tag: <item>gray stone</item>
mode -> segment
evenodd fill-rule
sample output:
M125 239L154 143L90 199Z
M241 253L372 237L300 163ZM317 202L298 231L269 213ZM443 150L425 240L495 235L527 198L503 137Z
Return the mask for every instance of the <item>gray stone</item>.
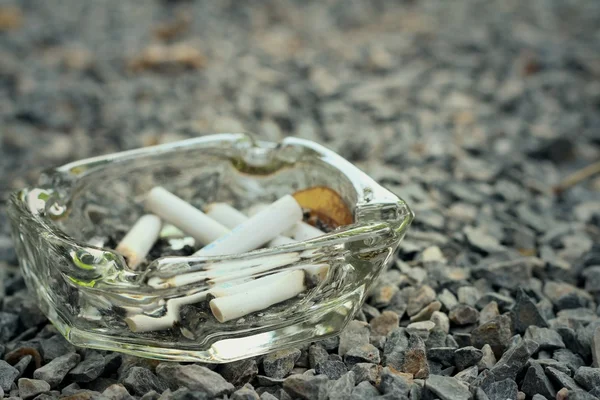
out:
M429 321L421 321L419 322L414 322L409 324L406 328L407 332L412 334L416 334L424 339L428 338L431 331L436 328L435 322Z
M452 346L458 348L461 347L465 347L471 345L472 341L472 335L469 333L462 332L458 331L454 331L453 335L449 335L447 338L447 342L451 337L456 346ZM466 328L467 330L470 328Z
M491 301L481 309L479 316L479 325L483 324L493 320L499 316L500 312L498 307L498 303L495 301Z
M291 375L284 380L283 385L284 390L294 398L298 398L308 400L326 400L328 389L328 378L324 375L318 375L314 376L306 375Z
M489 344L497 357L501 356L508 345L512 336L511 323L510 317L504 314L491 321L481 325L473 330L471 333L471 344L477 348L482 348L485 344Z
M441 309L441 303L438 301L434 301L426 306L420 311L414 315L410 318L411 322L427 321L430 320L433 314Z
M395 373L386 367L382 370L381 379L378 388L381 392L385 394L394 393L399 393L403 395L407 395L410 390L410 384L405 377Z
M436 293L430 286L424 285L415 292L414 295L409 298L407 309L406 311L408 315L412 317L418 313L426 306L434 301L436 297Z
M379 308L389 306L392 300L399 290L397 286L393 284L389 283L380 284L374 288L369 301L372 306Z
M161 400L209 400L209 399L206 393L199 391L192 391L187 388L181 388L169 394L170 390L169 390L161 395ZM164 394L167 393L167 395Z
M232 400L260 400L260 396L258 394L254 389L247 387L242 387L233 393L230 398Z
M77 393L82 390L79 384L75 383L71 383L63 388L61 392L62 396L69 396Z
M256 361L253 359L242 360L233 362L222 365L219 369L219 373L229 382L233 384L234 386L239 387L253 380L258 373L258 367Z
M19 372L19 378L23 375L33 359L33 355L26 355L20 359L17 363L13 365Z
M551 367L546 367L545 371L550 380L555 383L557 387L563 387L569 390L581 390L580 386L567 374L555 368Z
M281 379L285 377L290 373L301 354L301 350L292 348L293 349L286 349L273 352L266 355L263 360L263 367L266 376L278 379Z
M327 376L330 380L336 380L348 372L347 364L344 364L344 362L335 360L325 360L317 364L315 371L318 374L323 374Z
M377 308L370 305L366 303L364 303L360 310L363 314L365 317L365 321L370 321L377 317L381 315L381 313Z
M599 326L595 329L591 342L591 350L593 361L593 366L597 368L600 368L600 326Z
M589 391L595 388L600 387L600 369L586 366L581 366L576 372L574 376L574 380L585 389Z
M471 400L471 393L466 385L455 378L437 375L431 375L425 382L425 387L436 395L442 400Z
M339 347L340 341L340 336L336 335L335 336L331 336L327 338L321 340L316 343L322 346L327 350L330 351L334 350Z
M427 361L426 348L422 339L418 335L410 334L408 341L408 345L404 354L404 359L400 371L412 374L417 379L426 379L429 375L429 369Z
M482 358L484 353L480 350L472 346L465 347L455 350L454 355L454 359L456 367L460 370L476 365Z
M4 360L0 360L0 388L2 388L4 392L9 392L14 381L19 375L19 371Z
M143 395L140 399L141 400L158 400L160 396L156 391L152 390L147 393ZM166 390L169 391L169 389Z
M525 339L518 344L508 349L497 362L489 371L494 377L497 382L508 378L515 379L516 377L525 365L530 357L537 352L539 345L531 340Z
M564 282L547 281L544 285L544 293L559 310L586 307L592 300L592 296L588 293L568 283Z
M532 396L536 394L540 394L551 400L556 397L556 392L553 387L541 366L537 364L532 364L527 371L521 387L521 390L528 395Z
M478 368L477 366L474 366L467 368L457 373L454 377L459 380L469 385L475 381L478 375Z
M537 394L532 397L532 400L553 400L551 399L545 399L547 398L542 395L538 394ZM518 392L521 393L523 392ZM518 397L517 398L518 400Z
M104 357L99 353L95 351L89 351L85 353L85 359L69 372L69 378L76 382L91 382L102 374L104 370L105 362Z
M571 371L572 376L577 370L577 369L585 364L583 360L579 355L574 353L570 350L566 349L559 349L554 351L552 356L554 360L555 360L560 364L564 366Z
M434 361L440 363L444 367L448 367L454 364L454 358L456 349L453 347L435 347L427 350L427 355L429 360Z
M61 383L69 371L77 365L81 357L76 353L70 353L54 359L50 362L42 367L34 371L33 376L34 379L43 380L49 383L52 389Z
M489 344L485 344L481 349L482 353L482 357L478 364L479 370L490 369L496 364L497 360L491 347Z
M477 308L482 308L489 304L489 303L494 302L498 304L498 309L502 312L506 311L511 308L512 308L515 303L514 299L508 296L503 295L499 293L493 292L486 292L479 300L476 305Z
M565 309L558 312L556 317L563 319L567 319L573 322L579 322L585 324L599 320L598 319L598 315L592 310L588 308L583 308L579 308Z
M272 378L262 375L257 375L256 380L260 386L268 387L281 385L283 383L284 379L276 379ZM309 370L312 371L314 370Z
M469 244L475 249L484 253L491 253L500 252L504 250L504 248L496 238L488 234L484 229L466 226L463 231L466 239Z
M529 326L535 326L543 328L548 327L548 325L546 321L539 311L532 299L527 295L523 289L519 289L517 293L517 300L512 312L512 317L515 329L518 333L524 333Z
M442 304L445 308L448 311L452 309L457 305L458 305L458 301L456 297L452 292L447 289L443 289L441 293L438 295L438 299Z
M351 399L353 400L374 399L379 397L380 393L372 384L367 381L363 381L356 386L353 390Z
M134 400L134 397L130 395L126 388L120 384L114 384L106 388L102 393L102 400ZM149 400L147 397L145 400Z
M358 346L369 344L370 332L369 325L360 321L353 320L348 325L341 333L339 336L339 341L338 354L342 356L345 355L348 350Z
M528 282L532 275L532 269L543 267L544 263L541 259L533 257L527 257L514 260L497 262L482 266L474 270L475 277L486 279L490 284L504 288L511 289L518 289L524 282Z
M387 340L384 347L383 362L384 366L389 366L395 368L396 370L400 370L404 361L404 354L408 346L408 336L404 328L398 328L393 331L387 336Z
M540 365L546 371L548 367L551 367L562 372L571 376L572 372L569 368L569 367L553 359L544 358L540 358L539 353L538 355L538 359L534 360L532 359L528 362L531 363L536 363Z
M159 392L166 390L168 386L165 380L160 378L146 368L134 366L129 369L120 379L121 383L133 394L140 396L151 390Z
M437 327L432 329L426 341L426 349L437 347L447 347L447 341L449 336L443 331Z
M355 379L356 383L358 383L366 380L373 384L378 383L383 369L380 365L368 363L357 363L352 369Z
M398 314L392 311L383 311L380 315L375 317L370 321L371 331L374 334L378 335L387 336L392 330L396 329L399 325L399 318Z
M310 346L308 352L309 366L314 369L317 364L328 359L329 355L325 349L321 346L317 344Z
M160 363L156 369L157 375L169 385L172 389L177 387L184 386L193 391L200 391L204 392L210 397L218 397L233 392L234 386L217 373L205 367L197 365L182 365L170 363Z
M374 346L370 344L366 344L348 350L348 351L344 356L344 361L349 368L352 368L353 365L357 363L369 362L378 364L380 360L379 350ZM331 379L338 379L336 378L330 378Z
M475 307L478 301L482 296L480 292L476 287L472 286L461 286L457 292L458 296L458 300L460 303Z
M450 326L450 321L448 316L444 313L439 311L435 311L431 316L430 320L442 331L447 334L449 332ZM431 338L431 333L430 336Z
M45 339L40 342L41 352L40 352L45 362L49 362L54 359L65 354L72 353L76 350L74 346L69 343L60 335L55 335L47 339Z
M597 400L600 393L593 394L592 392L586 392L582 390L576 390L574 391L568 391L567 395L567 399L570 400Z
M487 396L489 400L517 400L518 387L516 382L511 379L505 379L505 380L494 382L487 386L484 391Z
M329 390L329 400L346 400L350 398L355 385L355 376L353 371L349 371L337 379L331 386Z
M473 307L468 305L460 304L455 307L449 312L449 317L450 321L457 325L461 326L466 325L473 324L477 322L479 318L479 311Z
M589 292L596 292L600 291L600 266L590 267L585 269L582 273L582 275L585 279L585 290Z
M565 348L565 345L560 334L557 332L549 328L541 328L533 325L528 327L525 333L524 338L529 339L537 343L541 350L554 350L558 349Z
M32 398L42 393L51 391L50 385L46 382L41 380L24 378L20 378L18 381L19 396L24 400Z
M11 313L0 311L0 342L8 342L16 333L18 328L18 324L19 316Z

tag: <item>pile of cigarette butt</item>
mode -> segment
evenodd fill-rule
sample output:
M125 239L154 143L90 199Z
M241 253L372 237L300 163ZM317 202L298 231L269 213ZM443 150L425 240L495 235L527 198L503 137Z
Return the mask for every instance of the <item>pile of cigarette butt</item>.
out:
M145 198L146 213L139 218L114 249L126 259L129 267L135 270L145 265L152 248L159 239L164 224L170 224L195 240L196 245L204 246L193 253L190 257L217 257L244 253L264 247L277 247L322 236L335 227L352 222L352 215L337 193L331 189L318 187L283 196L270 205L257 204L243 212L226 203L210 203L202 211L162 187L154 187ZM212 313L217 321L224 323L264 309L295 297L307 290L307 282L323 281L329 269L327 264L302 265L302 269L284 270L251 280L251 273L235 273L240 268L234 261L231 266L223 265L215 269L184 273L167 278L151 277L147 282L149 286L158 289L184 286L206 281L214 283L216 275L223 279L220 284L195 294L167 300L167 314L157 318L138 313L129 314L125 320L132 331L139 332L169 329L178 320L181 306L208 300ZM259 260L262 272L267 273L297 261L286 254L276 254ZM325 209L328 205L336 211L328 215ZM314 226L304 221L305 219L319 226Z

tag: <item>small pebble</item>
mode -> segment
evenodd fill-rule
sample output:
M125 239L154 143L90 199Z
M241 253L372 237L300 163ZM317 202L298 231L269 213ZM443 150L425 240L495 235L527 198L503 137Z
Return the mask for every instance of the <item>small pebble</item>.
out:
M466 325L473 324L477 322L479 318L479 311L473 307L468 305L460 304L455 307L449 312L449 318L451 322L457 325L461 326Z
M49 392L51 388L47 382L41 380L24 378L20 378L18 381L19 396L23 399L27 400L35 397L40 394L45 392Z
M383 311L380 315L373 318L370 322L371 330L372 334L387 336L392 330L398 327L399 323L399 318L397 313L390 311Z
M480 362L483 356L483 351L471 346L466 347L455 350L454 355L454 359L456 367L460 370L473 366Z
M352 348L363 345L369 344L370 332L369 325L363 322L354 320L349 323L347 327L343 330L339 336L339 341L338 354L342 356L346 354L346 352Z
M266 376L277 379L281 379L285 377L290 373L301 354L301 351L297 349L284 349L266 355L263 360L263 366Z

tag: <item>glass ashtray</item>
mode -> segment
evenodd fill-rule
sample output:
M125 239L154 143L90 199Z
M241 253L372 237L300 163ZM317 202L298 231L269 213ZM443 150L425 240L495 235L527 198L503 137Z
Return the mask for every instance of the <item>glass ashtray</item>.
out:
M406 203L379 185L350 163L331 151L310 141L290 137L279 143L256 141L246 134L220 134L76 161L44 173L37 186L12 194L9 209L16 249L26 284L42 310L67 340L77 346L117 351L155 359L216 363L229 362L338 334L360 308L368 291L393 255L413 219L413 214ZM144 212L144 195L155 186L161 186L198 208L213 202L226 202L241 210L257 203L268 203L288 194L318 186L330 188L339 194L353 215L353 222L313 239L227 256L163 256L151 261L142 269L131 270L122 255L110 249L107 241L131 227ZM304 271L307 282L299 295L236 319L220 322L210 311L207 293L220 288L236 294L236 286L260 277L265 278L284 271ZM185 275L206 278L177 286L156 287L150 283ZM267 295L280 289L281 281L261 289ZM170 239L169 229L162 229L163 240L187 241L186 237Z

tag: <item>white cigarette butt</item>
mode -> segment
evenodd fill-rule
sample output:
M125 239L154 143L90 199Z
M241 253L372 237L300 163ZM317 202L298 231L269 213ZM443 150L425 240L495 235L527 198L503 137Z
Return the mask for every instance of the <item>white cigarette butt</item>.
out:
M126 258L130 268L135 269L145 258L158 238L162 223L158 216L150 214L141 216L117 246L115 250Z
M290 237L297 241L303 241L315 238L326 234L319 229L305 222L300 221L289 230L290 231L285 232L283 237ZM256 204L249 208L248 214L252 216L269 206L265 204ZM277 247L270 244L269 243L269 247ZM283 242L277 245L288 244Z
M188 304L193 304L202 301L206 298L207 292L203 291L195 294L174 299L168 300L166 304L167 311L165 315L161 317L153 317L142 314L132 315L125 318L125 321L132 332L143 332L163 330L172 328L175 323L179 320L181 306Z
M303 241L315 238L324 235L325 233L313 226L304 222L299 222L287 234L292 237L298 241Z
M304 283L305 275L304 270L296 270L284 273L275 280L269 277L258 279L253 282L257 286L252 287L233 295L216 298L210 301L210 307L216 319L220 322L225 322L242 317L251 313L265 309L273 305L295 297L307 289ZM261 284L261 279L269 279L269 283Z
M302 209L292 196L286 195L275 202L267 208L250 218L227 234L214 241L194 254L194 256L207 256L228 255L246 252L253 250L268 242L278 236L283 232L288 230L303 218Z
M232 229L245 222L248 220L248 217L238 210L232 206L226 203L212 203L205 207L205 211L206 215L228 228Z
M226 227L207 216L204 213L162 187L154 187L148 194L146 200L146 208L191 236L199 243L204 244L210 243L230 232Z
M246 215L228 204L224 203L213 203L206 207L205 211L207 215L228 228L233 229L245 222L249 219ZM285 236L277 236L276 238L270 241L267 245L269 247L275 247L297 242L295 240ZM266 205L260 209L265 209L269 206Z

